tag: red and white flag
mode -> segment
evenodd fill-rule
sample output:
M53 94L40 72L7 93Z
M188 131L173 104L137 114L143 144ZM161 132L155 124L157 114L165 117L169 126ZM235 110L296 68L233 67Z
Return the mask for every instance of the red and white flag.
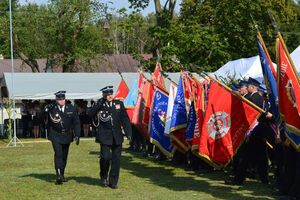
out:
M124 79L122 78L118 88L115 95L114 99L117 99L123 101L125 100L129 92L128 86L127 85Z
M259 112L237 97L232 94L228 91L212 81L211 82L208 97L208 102L200 134L199 143L199 155L208 161L213 166L218 169L219 169L227 165L245 137L246 133L254 124L253 124L260 115Z
M195 103L196 113L196 121L193 138L192 143L192 152L197 155L198 155L199 144L200 140L200 132L201 130L204 117L204 99L205 101L204 93L204 89L202 85L197 81L194 81L193 86L194 84L194 88L195 100L194 98Z
M143 118L145 105L145 101L147 94L148 88L150 83L143 77L142 76L141 84L138 90L138 95L136 105L134 109L132 120L132 122L148 139L149 137L148 130L143 123Z
M145 105L143 113L143 123L146 127L147 128L149 123L150 115L151 111L150 110L152 104L154 92L155 86L156 85L160 87L163 89L166 89L165 82L163 75L161 73L161 64L159 63L157 63L153 74L151 78L151 80L155 85L151 84L148 84L147 87L147 94L145 97Z
M293 69L289 60L282 46L282 44L279 40L278 50L279 54L278 77L278 92L279 110L282 121L286 121L286 129L290 132L296 134L300 136L300 119L299 115L300 103L300 86L298 81L298 76Z

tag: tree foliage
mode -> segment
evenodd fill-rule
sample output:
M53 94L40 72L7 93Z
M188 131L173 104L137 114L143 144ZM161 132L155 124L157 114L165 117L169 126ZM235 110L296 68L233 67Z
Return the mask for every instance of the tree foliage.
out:
M10 45L9 41L10 37L9 30L9 1L0 1L0 28L1 26L0 33L0 54L1 54L5 57L10 57ZM13 0L11 1L12 5L12 12L15 12L18 6L18 0Z
M74 72L79 70L93 71L102 60L98 55L105 53L131 54L140 60L141 64L153 70L159 55L164 71L178 71L184 66L188 68L190 63L197 64L205 71L214 71L231 60L258 55L257 47L256 34L250 14L258 25L272 58L275 62L275 40L277 36L276 31L272 25L268 12L270 11L275 17L282 34L290 51L296 48L300 41L300 10L299 1L289 0L271 0L267 1L261 0L224 0L220 1L210 0L182 0L180 13L175 13L175 7L179 6L176 0L161 1L157 0L128 0L134 10L131 14L123 8L116 13L112 12L107 4L100 0L78 0L74 1L62 0L50 0L48 4L40 6L33 4L19 5L17 0L13 0L14 51L16 56L20 58L31 67L32 71L39 72L36 58L46 58L54 66L62 67L64 72ZM10 56L8 2L0 1L0 54L7 58ZM154 12L145 17L140 12L150 4L155 4ZM139 54L152 53L154 57L149 61L144 60ZM111 25L107 30L103 28L104 21Z
M70 1L64 0L52 0L46 5L29 4L22 6L18 6L14 13L13 26L13 31L14 51L21 59L31 67L33 72L38 72L39 67L36 61L37 58L47 58L54 68L56 66L62 67L63 72L74 72L81 68L87 71L92 71L102 59L97 54L112 52L105 46L110 46L105 39L107 33L103 28L103 14L106 10L106 4L91 0ZM6 26L0 34L0 43L4 44L1 50L5 57L9 57L8 50L9 38L4 36L9 34L9 28L7 25L9 19L6 15L0 17L0 23Z
M132 54L136 53L139 54L143 54L150 51L149 49L151 38L147 32L149 25L153 26L155 20L151 17L143 17L141 13L137 12L133 12L128 14L126 9L119 9L117 15L111 15L110 18L111 26L110 30L113 38L114 48L114 53L121 54Z
M184 65L188 66L189 63L197 64L207 71L214 71L230 60L253 56L258 54L257 47L256 34L250 14L252 15L259 27L271 54L275 61L275 49L271 47L275 45L276 32L272 25L268 12L269 11L275 16L278 25L288 30L295 29L296 31L299 24L296 20L299 15L299 5L291 0L269 0L271 1L258 0L254 1L250 0L224 0L220 1L210 0L183 0L179 16L172 15L169 9L156 10L156 15L160 16L159 22L157 18L157 25L148 29L153 38L156 38L153 43L153 47L159 48L162 55L163 66L167 66L166 69L172 71L177 71L181 68L174 61L174 56ZM149 0L130 0L135 7L149 2ZM297 36L283 35L288 45L293 40L298 39ZM159 0L154 0L155 4L159 3ZM153 62L149 64L153 67Z
M81 67L88 71L96 67L99 60L98 53L103 52L103 47L105 32L102 28L102 32L100 27L94 26L95 21L98 19L98 11L104 10L105 4L99 4L95 1L89 0L74 1L60 0L52 0L48 6L49 12L51 16L55 16L51 26L54 29L50 29L48 33L52 41L54 41L49 57L52 64L60 66L61 64L64 72L76 72ZM97 61L92 63L91 60Z

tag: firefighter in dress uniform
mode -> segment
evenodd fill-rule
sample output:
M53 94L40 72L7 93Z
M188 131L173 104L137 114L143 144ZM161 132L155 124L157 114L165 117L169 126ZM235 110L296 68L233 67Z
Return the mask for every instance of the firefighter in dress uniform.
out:
M243 145L239 150L237 163L234 164L235 170L234 179L225 181L225 184L234 185L242 185L245 180L246 176L247 169L252 165L256 165L260 178L262 182L267 184L269 182L268 177L268 159L267 155L266 142L264 136L265 136L263 132L265 128L263 123L259 123L254 129L251 134ZM262 96L258 95L258 90L260 83L256 80L250 77L249 76L248 82L247 89L249 93L247 94L241 94L246 96L246 98L262 109L264 102ZM266 113L262 113L259 121L272 118L272 114L267 111L264 112Z
M70 144L73 140L74 135L73 132L75 132L75 140L77 145L79 144L80 130L81 129L79 117L77 113L75 108L70 104L66 104L65 91L60 91L55 93L56 99L56 103L52 103L47 105L41 113L42 117L46 120L47 127L49 131L49 139L52 143L53 148L55 153L54 158L55 168L57 177L56 182L58 184L62 184L63 182L67 182L67 180L64 176L65 169L67 162L68 153Z
M92 119L96 114L99 121L98 131L96 134L96 142L100 143L100 184L105 187L108 186L116 190L118 182L120 167L120 160L122 148L123 138L123 134L121 124L125 133L125 134L130 141L132 136L132 131L130 121L122 101L113 99L113 86L108 86L101 89L103 97L99 99L89 111L89 115ZM109 177L107 176L109 171ZM109 184L107 181L108 178Z
M247 89L248 83L248 81L241 80L239 83L239 88L238 86L239 92L240 94L247 99L250 97L250 94Z

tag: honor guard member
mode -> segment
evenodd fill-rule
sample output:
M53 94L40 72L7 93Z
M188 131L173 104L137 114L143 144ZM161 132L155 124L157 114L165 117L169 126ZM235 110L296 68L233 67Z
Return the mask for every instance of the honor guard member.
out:
M245 146L247 145L242 145L238 150L236 154L234 155L233 160L233 173L236 174L240 160L240 156L242 155L246 148ZM236 88L238 88L238 90L239 94L246 98L247 99L249 98L250 94L248 91L247 86L248 86L248 82L247 81L241 80Z
M57 184L62 184L63 182L67 182L67 180L64 176L65 169L67 162L68 153L70 144L73 140L73 132L75 132L75 137L76 145L78 145L80 136L81 128L79 117L74 106L70 104L66 104L65 91L60 91L55 93L56 99L56 103L48 104L44 109L42 113L43 117L47 120L47 124L49 132L49 139L52 143L53 148L55 153L54 160L57 178L56 180Z
M238 85L234 83L231 85L231 88L234 93L238 93L239 95L239 85Z
M247 169L249 169L249 166L257 166L257 170L259 174L260 178L262 182L267 184L269 182L268 177L268 159L267 155L266 142L263 131L265 127L263 123L259 123L254 129L251 133L251 135L247 138L247 142L243 144L242 151L240 151L239 159L238 164L235 175L233 180L226 181L225 184L236 185L241 185L245 181ZM256 80L250 77L249 76L248 84L247 88L249 93L248 99L253 103L262 109L264 102L263 97L258 94L258 90L260 83ZM272 117L271 113L266 112L262 114L261 118L268 118Z
M249 93L247 88L248 84L248 82L243 80L242 79L239 83L239 93L243 96L248 99L250 95L250 93Z
M266 92L266 90L262 87L260 86L258 89L258 94L263 97L263 96Z
M125 133L125 134L130 141L132 136L132 131L130 121L122 101L113 99L113 86L108 86L101 89L103 96L89 111L89 115L91 118L98 114L99 124L98 131L96 134L96 142L100 143L100 184L105 187L105 186L110 185L108 186L116 190L118 182L120 167L120 160L122 148L123 138L123 134L121 124ZM108 173L109 171L109 184L107 183Z

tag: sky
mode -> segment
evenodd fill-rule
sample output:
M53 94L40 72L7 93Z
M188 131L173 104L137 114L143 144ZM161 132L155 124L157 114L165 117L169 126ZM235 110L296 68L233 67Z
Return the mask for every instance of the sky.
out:
M114 4L108 4L110 5L109 7L117 9L126 8L128 11L129 9L129 5L130 5L127 0L108 0L102 2L111 2ZM142 12L143 15L145 16L152 12L155 12L155 8L154 1L152 1L150 0L149 6L144 10ZM26 2L30 2L32 3L34 2L38 4L45 4L49 1L47 0L19 0L19 3L22 5L26 4ZM181 0L177 0L176 6L175 10L177 11L175 12L179 12L179 4L183 1ZM162 7L166 1L167 0L161 0L161 1Z

